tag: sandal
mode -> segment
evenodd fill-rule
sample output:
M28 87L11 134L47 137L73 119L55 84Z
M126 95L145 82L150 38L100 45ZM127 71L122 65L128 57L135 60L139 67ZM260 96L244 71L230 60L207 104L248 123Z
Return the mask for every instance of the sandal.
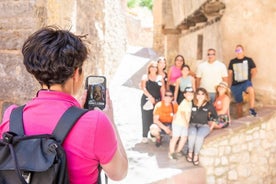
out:
M199 156L198 155L194 155L193 164L194 166L198 166L199 164ZM197 159L194 158L197 157Z
M188 153L186 157L187 162L192 162L193 161L192 154L193 153Z

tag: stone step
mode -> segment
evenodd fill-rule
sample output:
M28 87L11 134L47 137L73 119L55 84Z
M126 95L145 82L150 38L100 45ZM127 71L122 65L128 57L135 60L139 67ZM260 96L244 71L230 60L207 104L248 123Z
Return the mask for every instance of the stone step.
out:
M178 160L172 160L168 158L168 153L169 145L168 138L162 141L162 145L160 147L156 147L154 142L150 141L147 143L138 143L134 146L132 150L133 154L131 152L129 156L132 158L129 162L135 161L135 170L136 175L135 178L140 178L140 180L135 183L167 184L206 184L206 176L205 169L200 166L195 166L191 163L187 162L185 156L180 157ZM129 177L134 177L133 175Z
M202 167L197 167L193 168L188 168L184 170L182 170L182 172L176 175L170 176L172 177L167 178L154 182L150 183L153 184L206 184L206 173L204 168Z

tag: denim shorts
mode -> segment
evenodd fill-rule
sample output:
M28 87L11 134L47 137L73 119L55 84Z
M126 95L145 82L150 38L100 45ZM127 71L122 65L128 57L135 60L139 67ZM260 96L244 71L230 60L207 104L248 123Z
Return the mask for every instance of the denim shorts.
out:
M173 122L172 127L172 135L176 137L179 136L188 136L188 128L184 127L186 126L175 124Z
M232 85L231 87L231 91L236 102L239 103L243 102L243 98L242 93L245 92L246 92L247 88L252 86L252 82L248 80L244 82L236 85Z
M150 127L150 129L154 128L155 129L159 129L159 131L161 135L165 135L167 133L156 124L154 122ZM170 129L171 131L172 129L172 123L163 123L163 125L164 125Z

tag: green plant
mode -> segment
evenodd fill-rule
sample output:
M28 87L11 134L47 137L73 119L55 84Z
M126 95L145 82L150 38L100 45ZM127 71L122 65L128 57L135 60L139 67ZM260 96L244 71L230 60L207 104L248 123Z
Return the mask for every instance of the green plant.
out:
M145 7L150 8L148 9L152 10L153 4L152 0L128 0L127 3L128 8L134 8L138 6Z
M152 10L153 4L152 0L140 0L139 6L140 4L140 6L150 8L148 9Z
M136 1L138 0L128 0L127 3L127 7L129 8L133 8L137 6L137 2Z

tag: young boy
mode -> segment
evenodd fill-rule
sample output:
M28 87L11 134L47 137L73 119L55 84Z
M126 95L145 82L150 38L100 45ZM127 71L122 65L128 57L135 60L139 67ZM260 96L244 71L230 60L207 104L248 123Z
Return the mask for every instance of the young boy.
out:
M183 101L180 104L177 111L175 118L172 123L172 138L170 142L169 149L169 153L168 155L170 159L176 159L181 156L182 156L181 151L183 149L184 145L186 142L188 134L188 129L191 113L192 105L192 101L194 96L194 92L192 87L186 87L183 93L184 97ZM180 140L176 149L176 144L179 138L180 136Z

